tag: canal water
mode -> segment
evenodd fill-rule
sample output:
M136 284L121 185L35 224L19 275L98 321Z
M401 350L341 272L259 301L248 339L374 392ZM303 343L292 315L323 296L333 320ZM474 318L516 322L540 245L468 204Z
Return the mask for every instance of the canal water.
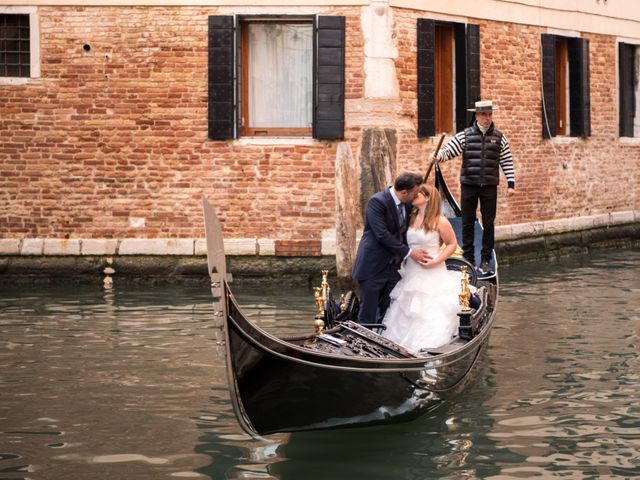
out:
M0 286L0 479L159 479L163 478L242 479L484 479L538 478L589 479L630 478L640 475L640 249L628 251L607 251L545 263L522 264L501 269L501 299L490 347L480 375L456 401L442 403L433 413L407 424L347 430L273 435L259 441L247 437L236 424L227 393L219 326L212 321L209 293L205 286L119 286L117 278L113 290L105 291L99 283ZM237 287L237 295L249 316L272 332L290 333L312 328L313 302L310 288L299 287L283 292L267 285L264 289Z

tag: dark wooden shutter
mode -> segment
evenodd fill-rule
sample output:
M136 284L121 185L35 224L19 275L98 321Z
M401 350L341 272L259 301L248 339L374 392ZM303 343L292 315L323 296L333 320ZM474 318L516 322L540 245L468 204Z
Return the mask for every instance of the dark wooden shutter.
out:
M235 20L234 16L209 16L209 23L208 38L209 42L208 49L208 138L216 140L234 139L236 135L235 121L236 113L234 71L234 50Z
M635 54L636 46L631 44L619 43L619 135L622 137L634 137L634 120L636 112L636 103L634 83L635 61Z
M570 108L570 135L576 137L586 137L591 135L590 112L590 90L589 67L589 39L571 38L568 42L569 74Z
M435 135L435 75L434 64L435 54L434 49L435 43L434 38L434 31L435 21L428 19L417 19L417 65L418 69L417 76L417 102L418 118L417 123L418 137L429 137Z
M480 85L480 38L479 25L470 24L463 27L464 37L459 38L458 29L456 29L456 72L458 72L456 82L457 91L460 90L460 94L456 99L456 130L460 131L470 125L474 118L474 113L466 110L474 107L476 101L481 100ZM457 47L460 42L461 48Z
M318 16L315 29L316 33L314 49L315 54L314 65L315 80L314 85L314 108L313 137L319 139L342 139L344 135L344 98L345 76L345 16Z
M543 93L542 98L543 102L542 107L543 138L550 138L556 136L557 131L556 124L555 85L555 48L556 36L551 34L542 34L541 38L542 46L542 83Z

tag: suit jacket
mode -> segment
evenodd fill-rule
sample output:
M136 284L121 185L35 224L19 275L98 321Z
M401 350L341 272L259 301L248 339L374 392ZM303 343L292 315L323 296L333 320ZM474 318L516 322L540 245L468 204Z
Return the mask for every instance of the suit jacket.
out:
M353 278L357 280L365 280L378 275L385 271L389 271L389 266L393 265L392 271L397 270L403 260L409 252L406 239L406 233L412 205L404 204L405 212L405 226L401 231L396 205L389 188L385 190L374 194L369 200L366 207L364 233L361 239L352 273Z

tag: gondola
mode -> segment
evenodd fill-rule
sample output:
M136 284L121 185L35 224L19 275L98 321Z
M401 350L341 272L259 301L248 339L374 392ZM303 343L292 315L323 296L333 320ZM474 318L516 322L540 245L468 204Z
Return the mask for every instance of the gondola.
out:
M323 285L316 290L318 313L311 321L308 334L280 338L260 328L245 317L232 292L227 276L221 226L212 206L203 198L208 264L216 315L223 323L228 381L232 406L243 430L255 437L274 433L362 426L408 421L428 412L442 401L457 395L474 376L489 340L498 298L498 273L486 278L478 278L475 270L460 257L447 259L447 268L460 271L461 285L460 334L448 344L436 349L413 352L384 338L373 330L354 322L358 300L354 292L347 292L342 302L336 302L323 275ZM444 213L450 218L459 241L461 233L460 209L447 187L441 172L436 165L435 184L442 196ZM497 272L495 253L492 268ZM478 224L476 235L482 235Z

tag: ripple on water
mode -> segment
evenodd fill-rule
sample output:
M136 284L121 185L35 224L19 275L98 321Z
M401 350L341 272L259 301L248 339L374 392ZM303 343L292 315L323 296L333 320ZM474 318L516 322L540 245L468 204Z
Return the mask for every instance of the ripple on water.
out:
M32 478L32 471L49 480L76 478L127 478L142 480L164 478L259 478L321 480L331 479L370 480L445 478L454 480L531 478L600 479L640 476L640 368L640 296L639 281L640 249L576 257L551 263L524 264L501 269L501 298L485 369L460 397L444 403L429 415L407 424L361 429L275 435L263 440L250 439L238 426L230 406L219 325L212 321L209 288L191 290L178 287L126 288L106 292L97 286L48 286L44 288L4 288L0 293L0 432L0 477ZM247 314L268 331L285 334L308 331L314 313L313 293L307 288L280 289L238 289L238 298Z

